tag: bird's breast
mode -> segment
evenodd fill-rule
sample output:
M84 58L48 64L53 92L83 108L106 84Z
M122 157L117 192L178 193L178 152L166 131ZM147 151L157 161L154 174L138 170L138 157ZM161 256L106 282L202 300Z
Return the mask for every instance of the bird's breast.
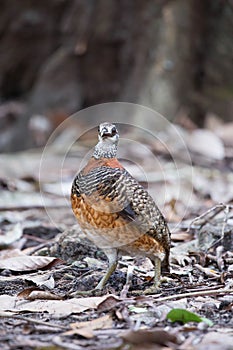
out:
M134 223L126 220L117 213L98 211L86 202L84 195L78 196L72 194L71 199L73 211L83 231L87 237L89 239L101 249L116 248L131 255L148 256L161 255L162 260L164 255L164 250L160 243L153 237L145 233L145 231Z

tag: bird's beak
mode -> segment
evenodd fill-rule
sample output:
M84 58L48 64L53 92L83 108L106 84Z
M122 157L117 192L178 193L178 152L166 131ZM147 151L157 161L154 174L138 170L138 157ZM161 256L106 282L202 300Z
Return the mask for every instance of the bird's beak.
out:
M102 138L111 137L114 135L106 129L104 128L101 132L101 136Z

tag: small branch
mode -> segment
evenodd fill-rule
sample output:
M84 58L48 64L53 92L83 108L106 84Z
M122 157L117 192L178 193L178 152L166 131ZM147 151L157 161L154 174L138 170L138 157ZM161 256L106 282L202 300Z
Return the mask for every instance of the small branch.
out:
M205 224L211 219L215 217L217 215L222 211L226 209L227 205L220 203L209 209L205 212L199 216L193 219L189 225L187 232L189 232L191 228L191 227L195 222L200 221L199 225L203 226ZM209 216L208 216L211 212L213 214Z
M10 314L6 312L7 313L0 313L0 317L14 318L15 319L22 320L28 322L30 322L36 324L50 327L55 328L57 328L63 330L68 330L68 328L63 326L57 325L50 322L47 322L38 320L31 318L25 317L18 315Z
M205 274L209 277L220 278L220 274L219 274L215 272L211 269L210 268L206 268L198 264L193 265L200 271L204 273Z
M199 292L206 291L206 288L188 288L188 289L190 293L193 292ZM215 288L219 287L220 289L224 287L224 285L222 284L218 285L208 287L208 291L214 290L218 290Z
M186 298L190 297L205 296L212 295L216 295L224 293L233 293L233 289L232 288L226 289L222 288L224 289L210 290L208 290L196 292L187 293L171 295L166 297L162 297L154 300L160 302L161 302L169 300Z
M127 271L127 276L125 285L124 285L122 290L120 294L120 298L126 298L129 290L130 285L132 284L133 272L135 267L133 265L129 265Z

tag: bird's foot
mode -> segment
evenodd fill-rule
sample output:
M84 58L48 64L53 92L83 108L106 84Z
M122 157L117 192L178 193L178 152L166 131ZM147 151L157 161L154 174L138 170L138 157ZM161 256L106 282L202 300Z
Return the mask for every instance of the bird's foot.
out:
M132 294L138 296L146 295L157 294L161 292L161 289L158 287L153 286L149 287L143 290L144 289L140 290L134 290L133 289Z
M148 287L145 289L137 290L133 290L132 293L134 295L142 295L157 294L161 292L160 283L157 283L153 285L149 287Z
M157 294L161 292L161 288L158 286L153 286L146 288L143 292L144 295Z
M164 283L168 283L173 281L173 279L169 277L164 276L160 278L160 282L161 284Z
M154 284L149 287L145 288L146 289L137 290L133 290L131 293L134 295L145 295L156 294L161 293L162 290L161 285L164 283L170 283L174 280L168 277L162 276L158 279L156 276Z

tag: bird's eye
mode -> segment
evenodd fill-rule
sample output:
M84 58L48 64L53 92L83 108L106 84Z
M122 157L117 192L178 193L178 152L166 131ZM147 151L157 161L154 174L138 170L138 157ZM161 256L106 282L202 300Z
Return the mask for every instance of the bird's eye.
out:
M112 134L116 134L117 131L115 126L114 128L113 126L112 130Z
M100 126L98 126L98 134L100 131Z

